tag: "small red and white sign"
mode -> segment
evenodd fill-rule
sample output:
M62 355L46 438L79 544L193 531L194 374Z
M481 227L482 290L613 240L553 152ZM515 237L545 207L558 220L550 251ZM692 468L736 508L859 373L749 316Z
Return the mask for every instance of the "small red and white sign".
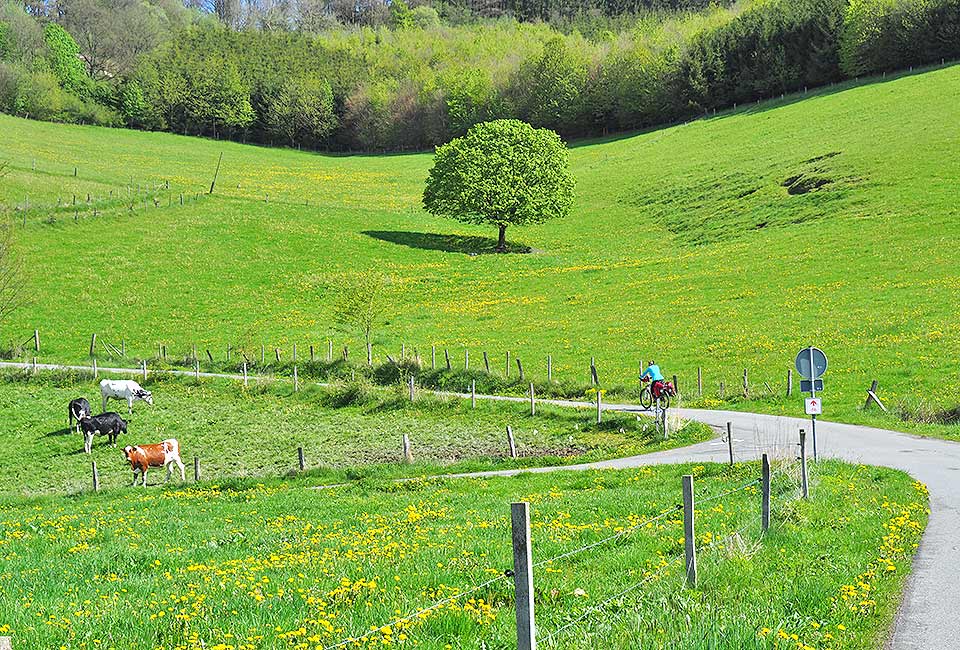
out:
M808 415L818 415L822 414L822 402L820 398L806 398L805 401L805 413Z

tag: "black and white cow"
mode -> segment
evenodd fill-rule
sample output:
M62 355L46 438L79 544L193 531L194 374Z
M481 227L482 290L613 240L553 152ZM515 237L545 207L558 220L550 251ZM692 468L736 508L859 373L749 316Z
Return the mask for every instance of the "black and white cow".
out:
M153 404L152 395L149 391L144 390L136 381L130 380L113 380L105 379L100 382L100 387L102 398L102 408L105 412L109 398L127 401L128 407L128 413L132 413L132 403L137 400L141 400L151 405Z
M80 425L81 420L91 417L91 410L90 405L87 399L80 397L69 402L68 409L68 425L74 428L77 433L81 432Z
M84 451L89 454L92 450L92 443L95 435L104 435L108 436L109 443L115 448L117 438L120 433L127 434L127 422L114 412L106 412L92 417L87 417L80 422L80 426L84 437Z

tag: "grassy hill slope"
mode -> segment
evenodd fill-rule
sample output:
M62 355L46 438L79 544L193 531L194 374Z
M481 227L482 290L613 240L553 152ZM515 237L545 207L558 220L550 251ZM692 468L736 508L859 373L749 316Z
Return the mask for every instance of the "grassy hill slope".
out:
M499 367L507 349L523 358L529 373L545 374L545 355L552 352L557 376L587 378L589 357L596 357L603 382L629 383L640 358L653 355L689 389L701 365L710 394L725 380L729 396L746 366L756 387L767 381L778 390L798 348L815 342L829 354L827 414L854 419L870 379L879 378L885 397L954 406L960 389L956 353L960 346L960 323L956 309L960 272L955 253L960 224L955 182L960 175L960 65L756 106L655 132L575 146L570 155L578 183L575 212L565 220L507 233L510 240L534 248L534 254L481 255L493 231L429 217L418 205L430 155L328 156L174 136L38 123L0 116L0 157L12 166L0 183L0 203L25 206L26 227L18 229L34 301L4 326L2 339L24 340L38 326L44 334L43 359L82 359L92 331L116 344L122 336L134 355L152 355L158 341L183 354L193 342L221 353L227 344L242 347L319 343L328 337L357 345L356 334L335 332L330 308L342 280L363 269L382 269L400 280L395 312L374 339L380 354L412 345L448 347L461 362L464 347L488 350ZM208 189L220 152L224 153L216 193L197 197ZM797 401L769 407L797 411Z

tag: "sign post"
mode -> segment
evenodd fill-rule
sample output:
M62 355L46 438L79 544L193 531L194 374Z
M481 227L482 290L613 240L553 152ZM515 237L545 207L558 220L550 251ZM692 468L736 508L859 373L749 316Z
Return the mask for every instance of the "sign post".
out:
M800 351L796 357L795 366L800 375L808 381L802 383L802 389L810 391L810 398L805 400L805 413L811 416L811 430L813 446L813 460L817 460L816 420L818 415L822 414L822 401L817 396L817 389L823 390L823 384L821 379L827 368L827 359L824 353L818 348L811 346Z

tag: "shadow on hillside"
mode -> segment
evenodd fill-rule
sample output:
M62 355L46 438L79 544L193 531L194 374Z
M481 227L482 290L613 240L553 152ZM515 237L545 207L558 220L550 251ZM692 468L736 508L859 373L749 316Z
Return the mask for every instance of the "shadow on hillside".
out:
M439 251L475 255L496 253L497 240L493 238L475 236L399 231L362 231L364 235L383 241L418 249ZM525 245L507 242L507 253L530 253L532 249Z
M72 427L66 427L61 429L60 429L46 433L43 437L60 436L66 435L76 432Z

